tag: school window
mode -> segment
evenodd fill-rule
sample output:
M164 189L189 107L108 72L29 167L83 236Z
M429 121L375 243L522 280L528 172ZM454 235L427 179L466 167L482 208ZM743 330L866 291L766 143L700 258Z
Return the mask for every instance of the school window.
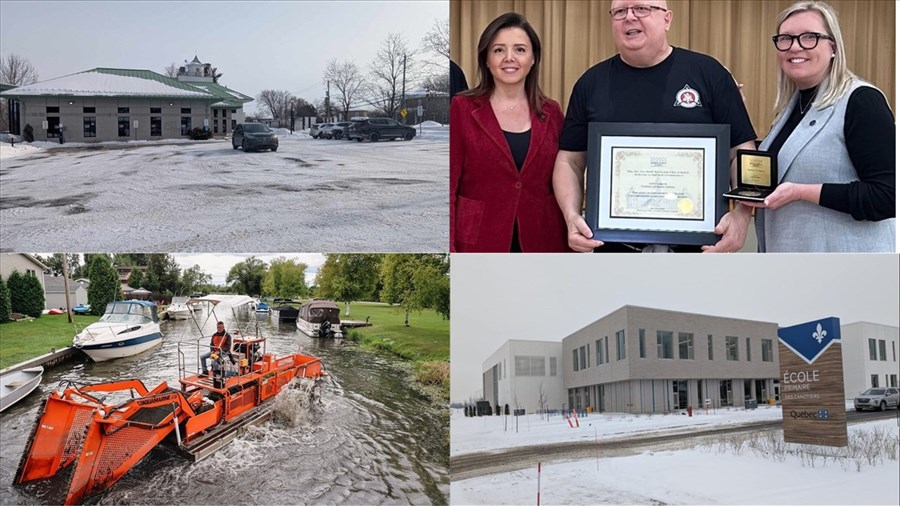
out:
M872 374L871 377L871 388L875 388L879 387L878 375L876 374Z
M232 109L231 112L232 114L236 114L236 109Z
M161 108L159 107L151 107L150 109L150 113L153 114L161 114Z
M751 361L751 347L750 338L746 338L746 350L747 362Z
M150 117L150 136L161 136L161 132L162 124L161 117Z
M897 362L896 351L896 343L894 342L892 342L892 349L893 357L893 361Z
M673 332L669 331L657 331L657 356L661 359L673 359Z
M714 361L713 346L713 337L712 335L708 335L708 360L712 361L713 359Z
M726 336L726 360L731 361L738 361L738 338L731 336Z
M130 122L128 116L118 116L118 137L126 137L130 136Z
M579 372L578 365L578 351L577 349L573 349L573 371L577 372L578 370Z
M762 339L762 362L774 362L773 353L773 341L770 339Z
M880 340L878 341L879 351L879 358L882 362L887 360L886 355L886 341L884 340Z
M605 363L601 354L602 352L601 339L599 339L595 341L596 354L596 361L597 367Z
M120 114L130 114L129 107L118 107L118 111L116 111Z
M181 114L191 114L191 108L181 108Z
M557 374L557 362L556 357L549 357L549 362L550 376L556 376Z
M545 364L544 357L540 356L515 356L514 358L515 376L545 376Z
M684 360L694 360L694 337L692 333L678 333L679 353L679 359Z
M639 329L639 354L640 358L646 358L645 330L644 329Z
M876 345L876 340L872 338L868 339L869 353L869 359L875 361L873 360L877 360Z
M83 119L84 137L87 138L91 137L96 137L96 117L90 116L92 117L84 117Z
M625 338L625 334L624 330L616 331L616 342L617 360L622 360L626 358Z
M890 387L895 387L899 386L897 381L898 377L897 374L891 374L890 377Z
M181 117L181 135L184 136L189 135L191 131L191 117Z
M92 114L96 112L96 108L94 107L83 107L83 113L88 114L88 113Z
M586 347L582 346L579 349L579 370L582 370L586 368L586 355L585 357L586 352L585 348Z
M215 109L213 109L214 117L214 118L218 118L218 114L219 110Z
M218 133L218 126L219 124L218 119L215 119L213 125L213 133Z
M60 108L57 106L50 106L46 107L46 112L49 113L58 113L60 112Z
M586 366L587 368L591 367L590 360L590 354L591 356L590 349L590 344L587 344L586 347L586 354L585 352L586 358Z

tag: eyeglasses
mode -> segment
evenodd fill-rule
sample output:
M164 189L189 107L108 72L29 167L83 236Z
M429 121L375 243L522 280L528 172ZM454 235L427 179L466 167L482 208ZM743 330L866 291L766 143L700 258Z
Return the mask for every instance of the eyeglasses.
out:
M624 20L627 16L629 10L631 10L635 17L642 18L649 16L653 10L659 10L664 12L668 12L668 10L661 7L650 5L636 5L631 7L623 7L609 10L609 13L614 20Z
M794 40L796 40L800 48L809 50L816 48L820 39L824 39L834 41L833 37L828 35L812 32L806 32L798 35L779 34L772 37L774 43L777 50L784 52L790 50L793 44Z

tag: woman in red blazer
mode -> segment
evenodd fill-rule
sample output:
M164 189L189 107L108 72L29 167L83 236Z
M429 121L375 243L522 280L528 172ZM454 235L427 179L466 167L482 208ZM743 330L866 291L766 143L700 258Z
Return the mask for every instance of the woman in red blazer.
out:
M559 105L541 92L538 83L541 48L539 38L522 15L507 12L494 20L483 32L478 45L479 83L476 88L453 97L451 105L450 175L450 252L568 252L566 226L552 189L552 175L563 118Z

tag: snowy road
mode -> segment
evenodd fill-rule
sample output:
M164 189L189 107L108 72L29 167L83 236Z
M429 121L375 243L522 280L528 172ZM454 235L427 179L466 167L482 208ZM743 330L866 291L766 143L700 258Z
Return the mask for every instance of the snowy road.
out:
M278 152L245 153L233 150L228 139L163 145L144 143L53 148L49 147L2 159L0 166L0 214L2 251L18 251L315 252L443 252L448 248L448 200L449 136L446 127L437 127L410 141L357 142L314 140L305 135L282 136Z

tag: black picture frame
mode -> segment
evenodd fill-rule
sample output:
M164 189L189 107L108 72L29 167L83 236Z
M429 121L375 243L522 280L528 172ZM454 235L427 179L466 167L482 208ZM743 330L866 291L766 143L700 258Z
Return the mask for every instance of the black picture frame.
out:
M587 180L585 217L595 239L607 242L647 244L690 245L713 245L721 238L713 229L728 210L728 200L722 195L729 190L730 172L730 125L722 124L625 123L590 122L588 131ZM612 156L613 149L625 148L652 149L703 150L702 220L682 220L670 218L633 218L611 217L611 195L604 196L600 192L609 192L613 185Z

